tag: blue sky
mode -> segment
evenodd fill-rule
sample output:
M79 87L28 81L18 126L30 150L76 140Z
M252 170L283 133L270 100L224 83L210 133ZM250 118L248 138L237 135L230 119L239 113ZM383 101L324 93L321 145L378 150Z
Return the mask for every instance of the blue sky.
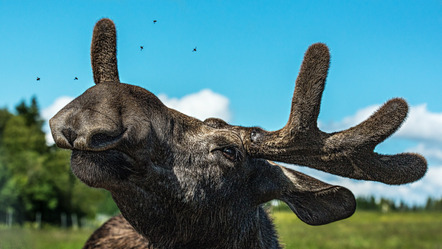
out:
M225 118L231 123L248 126L257 125L270 130L280 129L287 120L295 81L305 50L314 42L324 42L329 46L332 58L319 120L322 128L329 131L347 128L392 97L404 97L412 108L407 122L399 133L377 149L383 153L396 153L404 151L414 151L425 154L430 164L430 171L420 183L396 187L391 187L374 183L352 182L347 185L357 194L384 194L418 203L424 202L427 196L442 197L442 105L440 98L442 82L442 1L228 1L188 1L182 0L142 1L114 1L110 0L74 1L14 1L0 0L0 73L2 84L0 95L0 106L12 109L20 101L36 96L48 118L63 96L67 99L78 96L93 84L89 53L93 25L102 17L112 18L117 25L118 61L121 81L141 86L160 96L166 104L194 116L202 117L213 115ZM339 184L347 180L318 174L324 179ZM195 46L198 52L191 52Z

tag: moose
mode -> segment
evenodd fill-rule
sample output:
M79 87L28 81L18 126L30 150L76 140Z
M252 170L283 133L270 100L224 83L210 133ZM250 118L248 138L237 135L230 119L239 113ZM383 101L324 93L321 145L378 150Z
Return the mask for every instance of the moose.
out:
M120 83L117 65L115 24L109 19L101 19L94 27L91 49L91 59L95 85L68 104L50 120L51 132L57 147L72 150L71 167L73 174L90 187L103 188L109 191L121 212L119 216L112 218L92 234L84 248L147 248L151 249L220 248L281 248L274 226L263 204L275 199L285 202L301 221L311 225L321 225L347 218L355 212L356 204L353 193L344 187L331 185L281 165L276 162L305 166L348 178L381 182L392 185L408 183L418 180L425 174L427 167L426 159L419 154L409 153L386 155L374 152L374 148L398 129L406 117L408 110L407 102L398 97L387 102L366 120L354 127L338 132L326 133L316 126L330 59L328 47L321 43L312 44L306 52L296 81L288 123L277 131L268 131L258 127L247 127L232 125L218 118L209 118L202 121L167 107L152 93L138 86Z

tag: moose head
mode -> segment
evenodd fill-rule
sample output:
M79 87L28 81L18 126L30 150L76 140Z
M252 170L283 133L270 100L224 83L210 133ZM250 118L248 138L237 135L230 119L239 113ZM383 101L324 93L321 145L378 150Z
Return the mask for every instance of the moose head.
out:
M54 139L58 147L72 150L71 164L73 173L82 181L92 187L108 189L127 221L156 248L279 248L272 224L261 205L273 199L283 200L301 220L312 225L320 225L349 217L355 212L355 200L353 194L344 187L330 185L296 171L277 164L272 161L301 165L344 177L381 182L388 184L403 184L418 180L426 173L426 160L418 154L408 153L393 155L382 155L373 151L375 146L395 132L404 120L408 111L407 103L401 98L391 99L365 121L356 126L343 131L328 133L318 130L317 123L321 99L329 66L330 55L326 45L319 43L311 45L306 53L296 82L289 119L282 129L275 131L267 131L257 127L234 126L214 117L201 121L165 106L154 94L137 86L120 83L117 69L116 46L116 31L113 21L104 18L95 25L91 48L91 56L95 85L67 105L49 121Z

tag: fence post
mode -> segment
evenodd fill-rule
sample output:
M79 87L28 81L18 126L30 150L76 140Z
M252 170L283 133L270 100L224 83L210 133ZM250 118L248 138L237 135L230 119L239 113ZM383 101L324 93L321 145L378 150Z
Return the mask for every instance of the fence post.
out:
M66 228L67 226L67 218L66 213L61 213L61 226L62 228Z
M36 218L37 228L40 229L41 229L42 225L41 227L42 223L41 225L42 221L42 216L41 212L37 212L36 214Z
M78 228L78 219L77 214L73 213L72 215L71 213L72 228L75 230L79 229Z
M13 216L14 210L11 208L10 207L7 211L7 221L8 227L12 227L13 221Z

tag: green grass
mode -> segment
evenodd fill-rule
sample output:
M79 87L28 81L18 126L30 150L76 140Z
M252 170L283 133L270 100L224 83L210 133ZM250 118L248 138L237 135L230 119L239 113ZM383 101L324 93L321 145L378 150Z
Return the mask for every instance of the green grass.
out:
M77 230L49 228L44 229L18 228L11 228L13 229L0 228L0 249L81 249L87 239L93 231L92 229L81 229Z
M286 249L343 249L356 248L361 249L368 248L391 249L395 248L406 249L442 249L442 213L383 213L357 211L351 218L321 226L310 226L303 223L291 212L280 211L272 214L282 243ZM67 230L51 228L42 229L18 228L0 228L0 249L80 249L93 231L92 229Z
M442 249L442 213L387 213L365 212L357 211L351 218L344 220L321 226L310 226L303 223L291 212L275 212L273 215L275 224L280 236L280 241L284 244L286 249L302 248L313 249L325 249L374 248L391 249L395 248L406 249Z

